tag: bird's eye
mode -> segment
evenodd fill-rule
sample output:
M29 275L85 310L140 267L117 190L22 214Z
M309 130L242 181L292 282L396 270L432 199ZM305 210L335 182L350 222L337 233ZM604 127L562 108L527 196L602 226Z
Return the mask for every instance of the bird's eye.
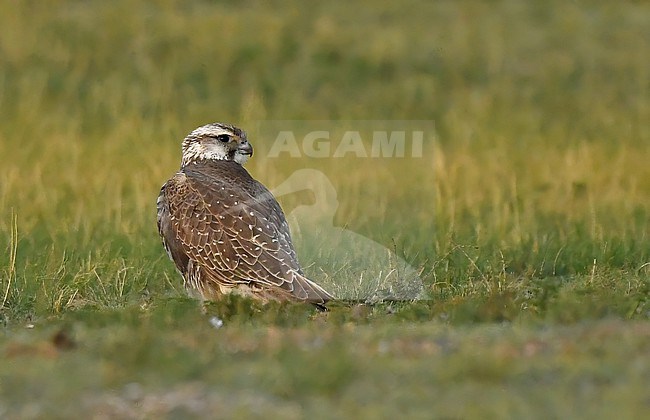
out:
M220 141L225 143L230 141L230 136L226 134L223 134L216 136L216 139Z

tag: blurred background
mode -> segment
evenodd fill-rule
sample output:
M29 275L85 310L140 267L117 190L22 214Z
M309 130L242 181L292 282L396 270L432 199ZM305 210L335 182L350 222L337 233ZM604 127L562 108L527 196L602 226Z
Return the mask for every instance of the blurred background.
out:
M518 2L392 2L210 1L4 1L0 2L0 259L6 294L4 304L16 310L50 312L78 306L123 304L148 293L179 293L180 282L161 248L155 226L155 202L160 186L179 168L181 139L196 126L215 121L231 122L247 130L258 152L247 169L269 188L279 184L299 168L314 168L326 174L336 189L339 206L333 223L385 245L411 264L439 297L462 293L491 278L515 279L591 273L593 269L636 269L649 258L648 220L650 204L649 63L650 6L643 1ZM261 122L279 120L433 120L436 132L425 140L422 158L358 159L265 158L276 133L264 133ZM313 196L298 194L281 199L288 211Z
M210 418L215 417L336 418L432 418L648 418L650 309L650 3L646 1L369 1L341 2L265 1L0 0L0 326L0 418ZM296 182L279 200L292 221L300 260L317 282L359 286L359 266L387 273L378 258L390 253L389 264L414 273L419 301L349 307L335 302L321 315L305 305L261 305L235 298L204 306L188 298L157 234L155 202L161 186L180 166L180 141L195 127L214 121L230 122L247 130L256 151L246 168L270 189ZM397 158L270 156L279 131L318 127L332 130L332 148L339 144L341 131L369 126L360 120L409 129L428 123L421 156ZM327 277L316 269L328 260L335 269Z

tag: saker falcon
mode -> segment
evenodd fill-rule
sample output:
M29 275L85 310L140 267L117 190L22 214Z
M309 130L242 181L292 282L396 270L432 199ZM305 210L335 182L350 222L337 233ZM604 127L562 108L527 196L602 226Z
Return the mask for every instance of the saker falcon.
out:
M242 166L254 152L244 131L229 124L213 123L195 129L182 141L182 158L180 171L164 184L157 201L157 216L158 228L165 249L183 277L185 288L193 295L205 300L217 300L222 295L233 292L256 298L266 302L270 300L289 300L310 302L320 307L333 297L321 287L304 276L296 255L285 216L280 206L269 190L253 178Z

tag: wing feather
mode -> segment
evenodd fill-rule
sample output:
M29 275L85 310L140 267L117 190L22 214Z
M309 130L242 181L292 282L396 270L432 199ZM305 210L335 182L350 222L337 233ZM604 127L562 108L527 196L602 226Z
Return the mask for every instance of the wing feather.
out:
M254 289L275 289L299 299L316 302L325 302L332 298L328 293L303 275L292 244L288 225L279 204L267 189L252 178L241 168L240 176L245 176L244 189L238 180L216 177L199 170L187 170L178 174L169 181L161 194L168 205L168 221L163 220L162 224L159 210L159 227L162 236L170 242L186 256L200 265L210 280L224 287L234 287L240 284L245 284ZM176 263L178 258L172 258Z

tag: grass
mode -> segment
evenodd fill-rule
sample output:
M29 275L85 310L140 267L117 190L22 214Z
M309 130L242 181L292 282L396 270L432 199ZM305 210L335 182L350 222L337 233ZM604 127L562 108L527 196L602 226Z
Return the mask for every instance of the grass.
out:
M105 415L109 417L183 416L386 417L407 413L415 417L464 418L641 417L650 410L648 351L650 347L650 162L648 36L650 9L644 2L554 2L542 4L514 2L411 2L398 6L373 3L305 5L301 3L127 2L2 2L0 3L0 274L0 316L4 325L0 342L0 417L25 418ZM419 273L430 299L408 303L381 303L371 307L336 305L325 315L299 305L260 306L246 300L230 299L202 309L186 296L155 230L155 198L162 183L179 167L181 138L196 126L216 120L232 122L247 129L257 152L247 167L254 176L272 188L301 168L324 172L335 188L338 204L333 223L395 252ZM327 120L338 129L342 120L434 121L435 136L425 141L422 158L266 158L275 138L265 127L285 120ZM317 276L316 265L330 251L308 236L298 250L303 264ZM288 214L314 198L301 193L280 199ZM214 315L225 321L217 331L208 321Z

